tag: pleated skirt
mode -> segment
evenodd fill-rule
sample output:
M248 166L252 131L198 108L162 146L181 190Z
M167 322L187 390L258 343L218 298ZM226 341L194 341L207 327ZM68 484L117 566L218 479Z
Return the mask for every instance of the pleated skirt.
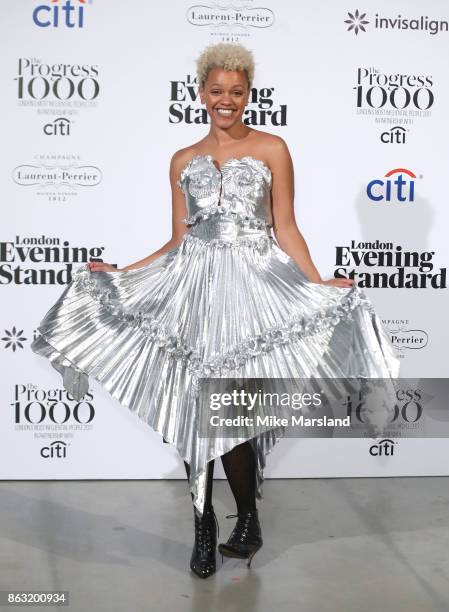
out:
M78 401L89 389L89 377L99 382L112 396L176 448L181 458L190 464L190 487L198 512L203 512L207 463L232 449L235 445L249 440L256 455L257 475L257 499L263 499L263 482L267 456L283 434L282 430L273 429L256 436L239 428L239 437L205 438L198 435L199 410L198 385L203 377L293 378L324 377L349 377L386 378L399 376L399 362L387 332L364 291L355 285L347 289L310 282L291 257L281 250L273 238L261 232L233 242L203 238L187 232L179 245L144 267L120 272L91 272L86 264L75 269L71 281L38 326L38 335L31 345L33 352L48 359L62 377L64 388Z

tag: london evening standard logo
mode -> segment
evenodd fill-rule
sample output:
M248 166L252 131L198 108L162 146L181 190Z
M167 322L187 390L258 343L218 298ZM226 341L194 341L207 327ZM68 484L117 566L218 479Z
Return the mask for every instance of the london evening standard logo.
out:
M198 104L199 100L198 84L196 76L192 74L187 74L185 80L176 80L170 81L169 124L206 124L211 123L206 109ZM266 125L279 127L287 124L287 105L276 100L275 87L262 87L258 88L253 86L250 91L248 106L243 115L243 119L246 125L266 126Z
M214 37L221 34L225 37L232 37L234 40L243 35L247 38L251 29L265 29L271 27L274 23L275 19L273 10L269 8L260 6L252 7L248 6L248 2L243 2L238 0L233 2L225 2L206 4L196 4L189 7L186 12L186 21L193 26L207 28Z
M52 1L37 4L32 12L32 19L34 24L41 28L83 28L85 25L86 4L92 4L92 0L50 0Z
M396 203L401 204L414 202L415 198L415 184L416 174L410 170L405 168L394 168L386 173L383 177L371 179L366 186L366 193L370 201L381 204L385 204Z
M426 15L410 17L405 17L400 14L394 17L383 16L376 13L373 19L369 20L366 12L361 12L357 9L347 13L347 19L343 21L347 26L347 31L352 33L357 36L361 32L365 33L371 28L377 30L408 31L417 31L426 32L431 35L448 32L449 24L447 20L442 20L430 18Z
M79 269L89 261L103 262L105 246L86 246L82 244L73 244L57 236L42 235L17 236L13 239L8 241L0 241L0 286L9 285L15 285L32 287L38 285L65 286L72 282L75 269ZM16 331L11 334L7 332L2 342L18 344L23 330ZM3 348L11 348L5 344Z
M447 289L447 268L436 268L433 260L435 251L406 251L401 245L378 240L370 241L358 241L352 240L349 245L336 246L334 278L348 278L354 280L360 288L411 289Z

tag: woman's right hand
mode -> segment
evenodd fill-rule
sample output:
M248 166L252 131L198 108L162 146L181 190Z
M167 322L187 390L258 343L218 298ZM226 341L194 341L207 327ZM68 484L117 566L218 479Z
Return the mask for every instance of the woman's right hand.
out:
M114 272L118 272L122 270L120 269L119 269L110 264L102 262L88 262L88 266L90 271L93 272L99 271Z
M345 287L352 287L355 283L356 282L352 279L342 278L331 278L326 280L322 280L319 284L330 285L328 286Z

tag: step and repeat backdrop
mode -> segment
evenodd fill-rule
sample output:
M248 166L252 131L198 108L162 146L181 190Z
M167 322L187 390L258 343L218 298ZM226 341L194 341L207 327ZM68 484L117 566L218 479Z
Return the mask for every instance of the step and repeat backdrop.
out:
M92 380L89 393L78 403L66 393L59 373L29 349L40 321L70 281L72 272L90 259L125 266L159 249L171 235L170 159L174 152L202 138L209 131L209 118L199 100L194 61L206 45L222 41L243 43L255 53L256 75L244 121L255 128L280 135L288 144L295 166L295 215L323 278L336 274L353 277L364 288L388 330L401 361L402 403L398 419L413 428L420 418L420 391L408 385L407 378L448 377L448 283L449 41L449 6L444 1L369 1L357 7L339 0L315 3L284 0L206 2L199 4L182 0L160 3L138 0L25 0L3 4L0 64L2 132L0 174L2 201L0 248L1 329L0 444L0 478L9 479L185 478L184 468L176 450ZM407 438L395 439L282 439L268 458L266 477L322 477L448 474L449 451L443 426L441 439ZM220 464L215 475L223 477Z

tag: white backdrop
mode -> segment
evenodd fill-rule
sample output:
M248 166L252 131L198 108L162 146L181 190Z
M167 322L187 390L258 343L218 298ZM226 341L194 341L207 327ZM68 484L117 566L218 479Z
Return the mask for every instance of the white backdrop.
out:
M170 236L171 198L168 171L171 154L203 137L209 131L197 95L194 59L208 43L239 40L255 52L256 74L248 120L256 128L279 134L287 141L294 160L297 220L323 278L337 271L355 272L392 336L402 361L401 377L447 377L447 207L449 75L449 8L444 1L365 1L363 18L342 0L325 0L319 4L281 0L192 4L183 0L155 3L142 0L53 3L48 0L25 0L3 4L0 63L2 136L0 178L3 198L0 251L1 313L1 349L0 477L6 479L39 478L185 478L184 469L175 449L92 381L90 400L79 403L68 401L58 372L28 348L41 319L69 282L71 270L92 258L124 266L157 250ZM448 474L446 440L400 440L373 446L373 440L286 440L281 440L269 458L265 477L318 477ZM419 261L379 261L380 257L403 250L430 264L420 267ZM416 287L394 283L400 269L417 280ZM378 286L376 271L384 274L387 286ZM215 476L224 476L220 464Z

